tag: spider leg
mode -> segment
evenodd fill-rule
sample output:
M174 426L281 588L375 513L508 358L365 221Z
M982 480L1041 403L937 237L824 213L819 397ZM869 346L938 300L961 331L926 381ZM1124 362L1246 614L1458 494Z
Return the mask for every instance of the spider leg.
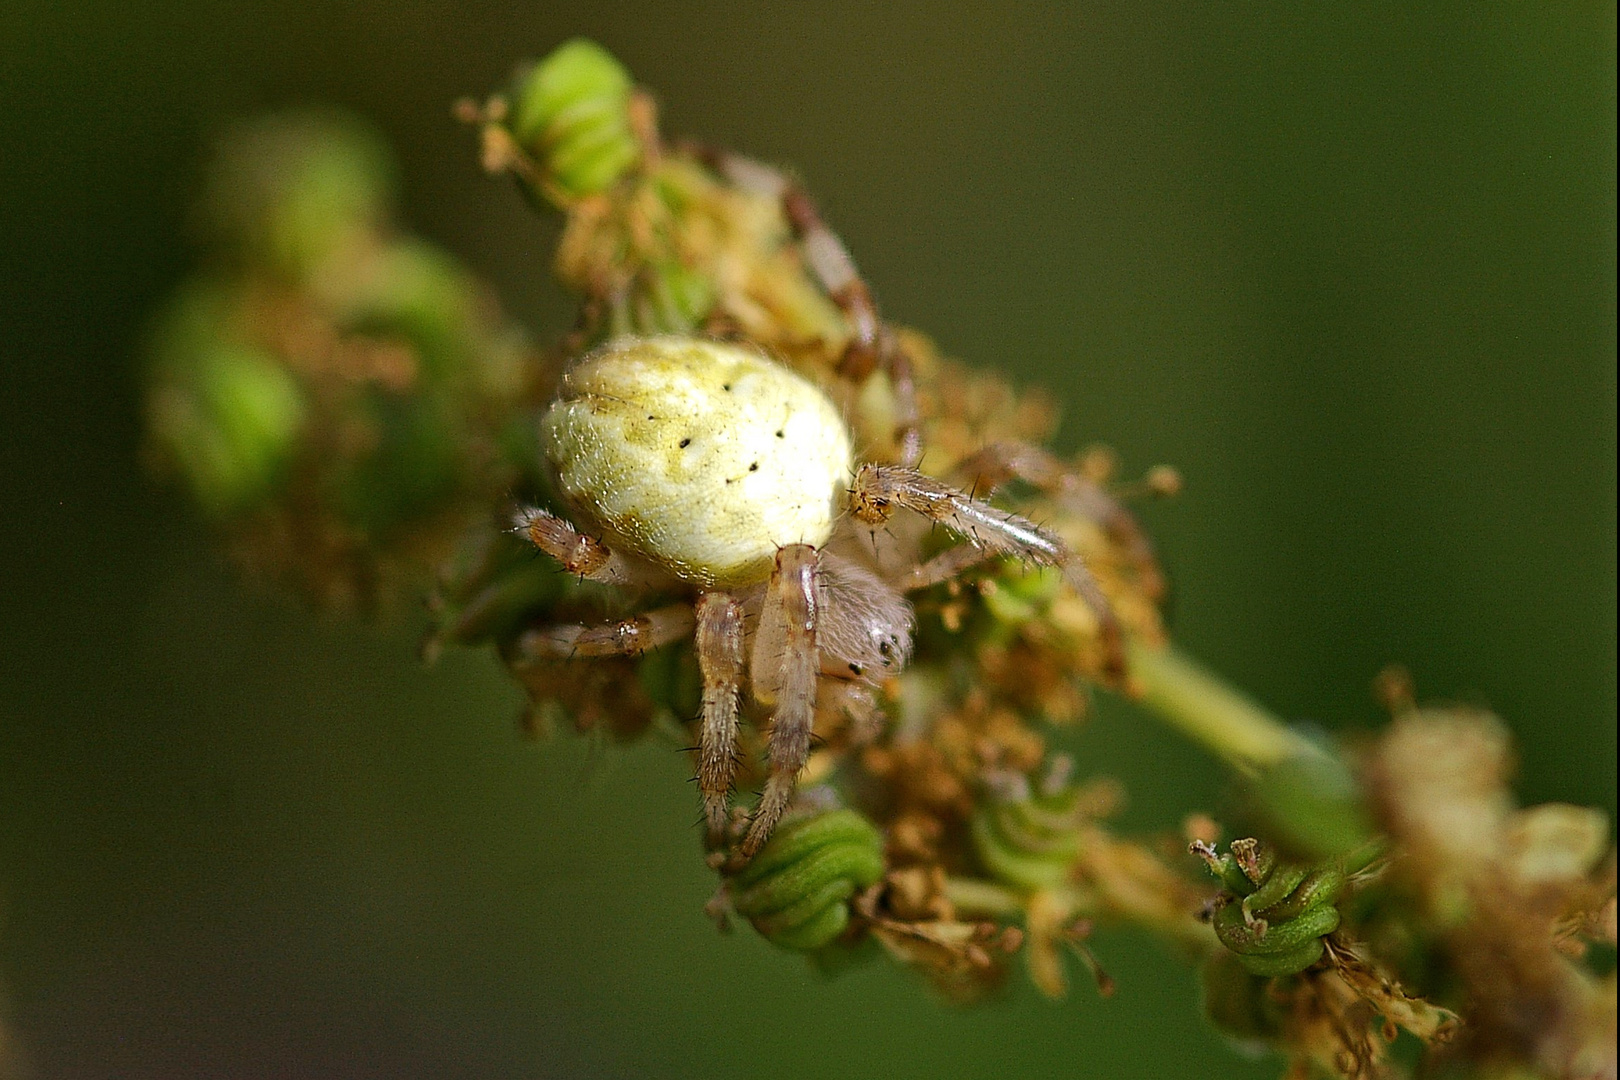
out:
M818 557L815 547L796 543L780 548L764 600L751 657L750 674L756 699L776 707L769 734L769 775L741 846L742 857L751 858L763 846L791 800L797 776L809 756L819 662L816 635L821 596L817 579Z
M886 521L897 507L922 515L965 539L985 557L1011 555L1041 565L1061 567L1066 580L1095 613L1110 675L1122 679L1125 669L1123 634L1113 607L1082 559L1053 535L1027 519L973 497L944 482L909 468L866 464L858 470L850 492L850 511L856 519L874 526ZM944 563L937 557L913 572L922 580L946 570L962 570L979 560L947 551Z
M976 490L982 486L987 493L1013 479L1020 479L1055 497L1065 508L1101 526L1111 539L1123 549L1135 570L1139 588L1152 599L1161 599L1166 591L1165 577L1150 541L1130 511L1099 484L1070 467L1044 449L1023 442L1001 442L988 445L956 466L956 478Z
M517 639L515 650L519 657L555 659L636 656L648 650L678 641L692 634L695 620L692 608L686 604L676 604L652 610L630 618L591 626L576 624L559 624L530 628Z
M922 448L915 382L910 356L880 318L870 288L860 275L846 246L822 219L812 199L798 183L770 165L717 148L698 147L698 154L707 164L737 188L780 201L784 215L798 239L805 261L825 292L843 313L852 333L839 366L841 374L859 383L880 366L888 374L895 399L895 436L902 464L913 467L921 458Z
M971 496L942 481L910 468L869 464L859 467L850 492L850 510L856 519L874 527L887 521L896 506L920 514L994 555L1013 555L1047 565L1062 565L1070 556L1061 541L1025 518Z
M738 721L738 694L743 672L743 610L741 604L727 594L712 591L701 596L696 608L696 650L703 681L698 778L709 841L718 844L727 823L727 804L736 768L736 745Z
M632 574L624 559L599 540L580 532L564 519L537 507L527 507L517 511L513 518L513 530L552 557L571 574L607 584L624 584L631 580Z
M994 556L994 552L967 542L945 550L924 562L912 567L896 582L896 587L904 593L919 591L951 579Z

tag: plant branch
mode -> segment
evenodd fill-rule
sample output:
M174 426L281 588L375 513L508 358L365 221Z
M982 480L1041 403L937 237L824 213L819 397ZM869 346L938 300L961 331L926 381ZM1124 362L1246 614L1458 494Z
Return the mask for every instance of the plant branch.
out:
M1293 757L1320 754L1319 748L1287 726L1285 722L1222 680L1219 676L1172 647L1153 647L1133 641L1128 648L1131 676L1139 692L1138 700L1170 725L1222 758L1237 771L1250 776Z

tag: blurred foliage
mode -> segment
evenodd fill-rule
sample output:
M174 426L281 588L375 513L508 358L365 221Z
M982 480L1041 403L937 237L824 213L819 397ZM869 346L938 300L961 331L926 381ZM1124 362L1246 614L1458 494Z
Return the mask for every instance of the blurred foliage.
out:
M209 169L199 215L212 266L189 280L159 322L149 364L148 418L151 450L160 467L179 471L204 512L225 528L238 557L252 569L286 581L323 604L369 609L413 585L420 591L430 569L526 468L527 414L537 383L526 335L504 319L484 287L435 245L397 233L394 225L392 161L376 134L351 118L323 114L270 116L238 127L223 140Z

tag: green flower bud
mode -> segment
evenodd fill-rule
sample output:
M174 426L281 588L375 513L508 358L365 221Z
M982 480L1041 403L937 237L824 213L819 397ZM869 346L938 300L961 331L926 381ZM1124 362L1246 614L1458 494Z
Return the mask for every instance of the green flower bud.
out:
M1268 977L1295 974L1317 962L1325 951L1322 938L1339 928L1340 914L1335 905L1346 884L1345 870L1337 863L1308 866L1280 861L1272 850L1251 839L1234 841L1228 854L1220 855L1204 844L1193 848L1228 889L1227 902L1214 914L1213 927L1217 937L1252 975Z
M373 386L354 397L344 410L343 423L364 435L366 447L352 456L332 460L330 477L332 502L342 520L379 539L411 521L425 519L455 500L460 483L464 428L454 402L441 395L414 394Z
M626 69L602 47L584 38L567 41L521 77L513 93L509 127L518 144L537 161L545 176L565 197L576 198L606 190L639 159L640 150L630 126L629 110L632 82Z
M261 573L288 578L323 604L371 607L390 601L446 553L470 524L538 458L522 444L536 367L522 331L504 321L483 287L447 254L393 230L387 153L369 132L347 120L321 115L272 118L241 129L220 149L202 215L218 248L217 271L186 286L155 341L147 380L152 445L185 479L204 511L235 528L233 552ZM515 600L485 595L441 641L498 632ZM531 575L517 591L540 587Z
M379 248L366 274L346 296L333 297L335 322L349 342L365 346L366 374L330 400L341 401L341 423L365 436L345 460L332 462L335 497L345 519L376 535L436 512L462 494L475 471L489 471L489 487L499 482L499 468L485 464L493 452L483 441L500 435L497 425L518 414L527 359L522 338L490 319L479 284L447 254L425 242L406 238Z
M698 327L711 310L716 298L716 287L707 276L673 262L646 269L639 284L636 317L636 332L649 335L691 332Z
M154 350L148 401L151 436L162 458L181 472L199 505L212 517L226 517L272 497L294 452L308 409L295 378L272 356L253 346L233 339L228 330L228 307L221 292L212 286L197 286L182 295L160 332Z
M347 330L406 341L413 345L413 378L431 385L449 385L471 380L469 368L488 361L490 328L478 309L483 299L473 278L449 254L422 240L407 239L395 241L378 251L370 273L337 306Z
M845 930L849 919L849 899L882 878L884 869L882 836L872 824L854 810L837 809L786 821L777 828L763 849L728 881L733 909L751 922L760 934L784 949L809 952L833 943Z
M1061 569L1053 567L1027 567L1009 561L995 579L996 588L983 590L983 601L986 608L998 622L1010 625L1019 625L1040 617L1048 608L1062 585L1063 575Z
M1248 923L1239 904L1229 904L1215 914L1214 926L1218 939L1238 957L1243 966L1254 975L1275 976L1295 974L1311 966L1322 956L1324 949L1322 938L1338 928L1340 920L1339 912L1330 905L1313 908L1296 917L1272 923Z
M1079 853L1082 838L1078 788L1066 783L1049 792L1033 793L1022 782L1014 795L993 795L980 803L970 823L974 848L984 866L997 880L1028 892L1060 885L1068 876Z
M394 199L393 163L384 143L372 130L353 118L327 112L270 116L239 128L227 135L210 169L201 216L209 236L247 265L265 266L294 281L305 281L335 253L377 229L391 216Z

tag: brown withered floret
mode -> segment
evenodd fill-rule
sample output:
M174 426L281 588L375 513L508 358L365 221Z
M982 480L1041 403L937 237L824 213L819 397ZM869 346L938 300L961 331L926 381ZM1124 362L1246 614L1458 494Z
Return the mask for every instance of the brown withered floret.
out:
M1496 718L1475 709L1421 707L1397 697L1394 723L1365 757L1365 778L1399 854L1389 868L1395 883L1410 895L1439 945L1441 974L1459 983L1468 1001L1457 1052L1479 1062L1518 1063L1558 1078L1615 1075L1615 1000L1613 978L1601 979L1579 961L1582 934L1613 943L1614 858L1605 814L1555 803L1517 810L1507 783L1511 765L1510 740Z

